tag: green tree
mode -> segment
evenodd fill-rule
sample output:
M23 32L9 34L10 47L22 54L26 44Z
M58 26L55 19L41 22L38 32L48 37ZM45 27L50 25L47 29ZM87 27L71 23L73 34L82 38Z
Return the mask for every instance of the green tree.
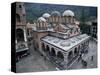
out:
M88 14L88 13L85 9L84 7L81 11L80 20L80 28L82 32L82 33L86 33L89 34L90 26L86 25L86 21L87 22L89 17Z

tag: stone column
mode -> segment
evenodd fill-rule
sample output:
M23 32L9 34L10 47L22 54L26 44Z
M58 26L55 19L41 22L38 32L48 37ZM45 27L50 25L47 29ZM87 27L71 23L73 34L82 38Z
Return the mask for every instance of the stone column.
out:
M26 30L24 28L24 41L27 42L26 34Z
M63 53L64 55L64 63L65 61L67 65L68 61L68 53Z
M58 51L55 49L55 53L57 57L57 55Z
M68 61L69 63L68 58L68 52L64 53L63 52L64 58L63 64L65 69L66 68L67 70L68 66Z

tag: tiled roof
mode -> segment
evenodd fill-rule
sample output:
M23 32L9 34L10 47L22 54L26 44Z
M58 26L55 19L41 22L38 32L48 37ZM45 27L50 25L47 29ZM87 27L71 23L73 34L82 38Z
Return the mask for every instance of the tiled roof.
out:
M90 36L89 36L85 34L80 34L82 35L75 36L71 38L65 40L60 38L51 36L47 36L41 39L42 41L48 43L52 45L60 48L61 49L65 50L66 51L70 49L83 41L86 41L84 40L89 39Z

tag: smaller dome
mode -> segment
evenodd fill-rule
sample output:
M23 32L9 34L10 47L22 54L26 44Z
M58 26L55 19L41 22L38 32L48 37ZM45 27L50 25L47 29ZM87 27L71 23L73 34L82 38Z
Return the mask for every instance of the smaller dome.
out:
M74 16L74 12L70 10L65 10L63 14L63 16Z
M61 16L60 12L56 11L54 11L50 14L53 16Z
M46 19L42 17L40 17L40 19L39 17L37 21L42 22L46 22Z
M48 13L44 13L42 17L47 18L51 17L50 16L50 14Z

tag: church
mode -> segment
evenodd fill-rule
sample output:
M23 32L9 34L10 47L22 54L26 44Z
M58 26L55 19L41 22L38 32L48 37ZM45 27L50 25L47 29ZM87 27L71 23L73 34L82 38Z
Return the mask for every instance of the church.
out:
M57 11L54 11L50 13L52 14L46 13L45 13L38 18L34 23L34 27L32 29L32 36L33 40L34 50L38 50L41 54L43 56L47 59L54 63L55 64L60 68L68 69L68 67L70 67L73 63L74 62L78 59L80 55L83 56L84 56L84 55L87 51L88 53L89 43L90 36L89 36L86 34L82 34L79 26L80 24L75 18L75 13L73 11L69 10L66 10L62 13L61 13Z

